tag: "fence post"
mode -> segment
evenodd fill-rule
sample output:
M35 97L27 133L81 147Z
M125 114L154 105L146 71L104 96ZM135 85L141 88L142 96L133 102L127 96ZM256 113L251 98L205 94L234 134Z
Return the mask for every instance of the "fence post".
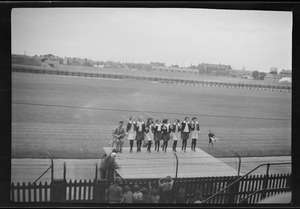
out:
M238 195L239 191L239 187L240 181L239 181L234 184L236 185L234 185L231 187L230 187L228 192L229 196L227 203L228 204L236 204L236 195ZM230 184L236 180L236 179L235 177L232 181L228 182Z
M66 181L62 180L53 180L51 183L50 198L50 202L66 202Z
M108 186L108 182L106 181L94 181L95 185L94 183L93 190L93 201L96 203L104 203L106 202L105 198L106 192L106 190Z

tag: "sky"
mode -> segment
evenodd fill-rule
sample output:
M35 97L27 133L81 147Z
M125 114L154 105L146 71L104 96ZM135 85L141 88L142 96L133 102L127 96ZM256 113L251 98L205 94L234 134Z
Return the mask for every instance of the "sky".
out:
M11 18L11 41L13 54L24 54L32 56L37 55L51 54L62 57L77 57L91 59L95 61L107 61L143 63L158 62L164 63L168 66L176 64L185 67L202 63L223 64L230 65L235 69L255 70L269 72L271 67L277 67L279 72L283 69L291 69L292 65L292 12L284 11L227 10L207 9L172 8L13 8Z

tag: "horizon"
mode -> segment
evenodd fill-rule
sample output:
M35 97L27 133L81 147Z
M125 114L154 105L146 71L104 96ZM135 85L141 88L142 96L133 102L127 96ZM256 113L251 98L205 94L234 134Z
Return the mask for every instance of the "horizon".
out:
M136 9L130 8L63 8L13 8L12 13L12 43L12 54L24 54L24 50L29 56L51 54L61 57L75 57L97 61L109 61L125 63L139 63L162 62L167 66L176 65L183 67L205 63L230 65L234 69L243 69L251 71L269 72L271 67L275 67L279 70L292 70L292 12L272 11L199 9L148 9L140 8Z

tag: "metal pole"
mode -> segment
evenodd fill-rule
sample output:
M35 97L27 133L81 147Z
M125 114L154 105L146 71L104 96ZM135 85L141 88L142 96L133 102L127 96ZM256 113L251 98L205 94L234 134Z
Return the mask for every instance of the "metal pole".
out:
M95 178L95 182L97 182L98 172L98 166L96 162L96 167Z
M176 160L176 174L175 178L177 178L178 172L178 157L176 153L174 153Z
M238 172L238 176L240 176L241 160L241 158L239 154L235 152L234 153L238 156L239 160Z
M54 167L53 160L51 157L51 181L53 181L54 177Z
M64 162L64 167L63 180L66 181L66 162Z

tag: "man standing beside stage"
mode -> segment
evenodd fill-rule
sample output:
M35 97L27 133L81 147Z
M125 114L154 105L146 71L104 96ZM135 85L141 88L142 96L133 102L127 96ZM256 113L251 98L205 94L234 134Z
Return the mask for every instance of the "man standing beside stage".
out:
M123 139L125 136L126 135L125 130L123 127L124 122L122 121L120 121L119 124L119 126L115 128L114 133L113 131L113 136L116 140L117 144L116 142L116 148L118 152L122 153L122 150L124 143Z

